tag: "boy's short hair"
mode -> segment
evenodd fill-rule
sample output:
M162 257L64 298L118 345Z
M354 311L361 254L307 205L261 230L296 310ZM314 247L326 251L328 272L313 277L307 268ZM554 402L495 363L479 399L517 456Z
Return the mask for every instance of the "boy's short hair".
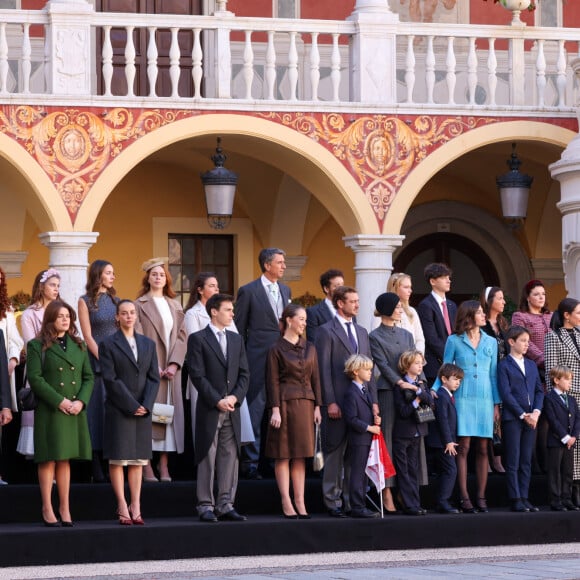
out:
M464 372L462 368L452 363L445 363L439 368L438 375L439 379L442 379L444 377L448 379L452 377L455 377L462 380L464 376Z
M560 379L566 377L573 378L573 373L569 366L562 365L556 365L550 369L549 376L552 387L555 385L554 379Z
M352 354L345 362L344 371L350 379L354 378L354 373L362 369L372 369L374 365L373 361L368 357L364 355L358 354Z
M398 363L398 367L399 371L403 374L407 372L411 365L419 355L422 359L425 365L425 358L422 352L416 349L412 349L404 352L401 354Z
M424 277L427 283L430 284L430 280L446 276L451 276L452 272L451 268L447 264L441 263L430 263L425 267L424 272Z
M506 334L506 341L510 339L516 341L521 335L525 333L530 335L530 331L526 327L519 325L514 325L509 328Z

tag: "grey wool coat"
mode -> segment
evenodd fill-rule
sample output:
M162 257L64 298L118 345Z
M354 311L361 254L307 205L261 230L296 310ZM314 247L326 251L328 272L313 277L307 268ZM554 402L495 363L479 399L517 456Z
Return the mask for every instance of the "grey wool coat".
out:
M99 346L99 359L106 391L105 414L105 432L103 453L105 458L119 460L150 459L152 455L152 434L151 411L158 391L160 379L155 345L153 341L142 335L135 333L138 356L136 361L129 343L120 330L102 341ZM135 412L142 404L149 412L146 416L134 416Z

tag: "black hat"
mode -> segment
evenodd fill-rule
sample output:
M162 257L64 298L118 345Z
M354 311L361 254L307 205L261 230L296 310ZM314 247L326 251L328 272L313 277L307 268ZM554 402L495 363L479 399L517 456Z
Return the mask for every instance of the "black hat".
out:
M391 317L393 313L400 300L399 296L396 294L391 292L387 292L378 296L375 303L375 308L379 315Z

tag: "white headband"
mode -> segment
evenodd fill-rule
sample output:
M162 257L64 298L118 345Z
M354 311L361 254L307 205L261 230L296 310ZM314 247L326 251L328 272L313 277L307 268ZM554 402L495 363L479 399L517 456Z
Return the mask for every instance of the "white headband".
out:
M488 300L490 292L492 288L493 287L486 287L484 292L484 296L486 301Z

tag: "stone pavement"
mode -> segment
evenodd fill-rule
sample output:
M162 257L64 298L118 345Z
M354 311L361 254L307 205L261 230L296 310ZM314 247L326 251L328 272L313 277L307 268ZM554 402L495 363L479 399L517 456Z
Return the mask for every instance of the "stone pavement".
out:
M520 546L509 546L423 550L332 553L284 556L240 557L117 563L7 568L0 570L0 579L7 580L73 578L80 580L153 580L164 578L172 580L189 580L195 578L253 580L363 580L386 579L392 580L437 579L492 580L500 579L519 580L563 580L580 579L580 543Z

